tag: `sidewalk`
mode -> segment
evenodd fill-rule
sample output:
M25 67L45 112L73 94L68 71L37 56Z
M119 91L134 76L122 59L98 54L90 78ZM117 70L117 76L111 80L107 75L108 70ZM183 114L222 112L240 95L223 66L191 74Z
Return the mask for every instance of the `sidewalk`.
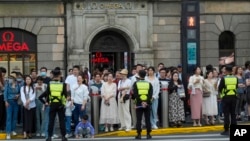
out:
M192 125L188 124L187 124L183 126L185 127L175 128L161 128L153 130L152 129L151 135L153 136L160 135L164 135L183 134L198 133L215 132L222 132L223 130L223 126L222 124L216 125L197 127L192 127ZM95 137L127 137L136 136L136 131L135 129L128 132L124 131L116 131L105 133L101 133L96 135ZM22 132L17 132L20 133L16 136L12 136L12 139L22 139L23 135L19 134ZM5 140L6 138L6 134L4 133L0 133L0 140ZM250 123L248 122L238 122L238 124L243 125L250 125ZM142 135L146 135L146 133L145 128L142 132ZM37 138L35 137L32 139L34 140ZM56 131L59 132L59 129Z

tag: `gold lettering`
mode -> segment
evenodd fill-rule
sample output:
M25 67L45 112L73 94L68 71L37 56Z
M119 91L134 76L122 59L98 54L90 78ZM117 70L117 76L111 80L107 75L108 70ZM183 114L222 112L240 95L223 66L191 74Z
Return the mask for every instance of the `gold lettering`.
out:
M123 7L121 3L108 3L106 4L102 3L99 5L100 9L123 9Z

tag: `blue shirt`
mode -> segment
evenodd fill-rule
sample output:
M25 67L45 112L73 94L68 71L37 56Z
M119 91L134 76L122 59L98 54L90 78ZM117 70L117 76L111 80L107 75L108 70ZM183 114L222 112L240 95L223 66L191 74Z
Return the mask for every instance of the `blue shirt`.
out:
M88 128L89 126L92 137L94 134L94 129L90 122L89 121L85 122L87 123L79 122L77 126L76 125L75 135L79 134L78 130L76 130L80 127L84 129Z
M16 82L15 88L13 88L10 86L12 85L7 82L5 85L4 94L4 101L16 99L17 101L16 96L19 95L20 95L20 87Z

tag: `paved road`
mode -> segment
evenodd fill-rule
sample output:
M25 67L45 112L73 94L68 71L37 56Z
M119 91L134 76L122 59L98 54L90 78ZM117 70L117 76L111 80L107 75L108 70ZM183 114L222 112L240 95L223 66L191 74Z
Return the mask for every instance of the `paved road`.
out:
M175 135L157 136L153 136L153 138L149 141L153 140L160 141L227 141L229 140L229 136L222 136L218 133L209 133L205 134L197 134ZM135 140L134 137L106 137L104 138L86 139L76 139L70 138L69 141L85 140L102 141L118 141L116 140L123 141L128 141ZM44 141L44 139L31 139L33 140L40 141ZM60 141L60 139L56 139L52 141ZM141 141L145 140L146 141L145 137L145 135ZM11 140L14 141L20 141L18 140Z

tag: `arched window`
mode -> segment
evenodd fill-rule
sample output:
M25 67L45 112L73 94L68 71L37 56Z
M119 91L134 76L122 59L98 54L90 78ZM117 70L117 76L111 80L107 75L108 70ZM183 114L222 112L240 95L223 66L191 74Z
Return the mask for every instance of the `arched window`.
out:
M37 36L32 33L20 29L14 28L0 28L0 66L6 68L7 72L7 74L9 74L14 71L19 72L26 75L30 74L32 68L36 70L37 66L36 64L37 60Z
M221 33L219 37L219 64L222 65L230 64L233 65L235 64L235 58L234 60L235 52L235 36L233 32L229 31L225 31Z

